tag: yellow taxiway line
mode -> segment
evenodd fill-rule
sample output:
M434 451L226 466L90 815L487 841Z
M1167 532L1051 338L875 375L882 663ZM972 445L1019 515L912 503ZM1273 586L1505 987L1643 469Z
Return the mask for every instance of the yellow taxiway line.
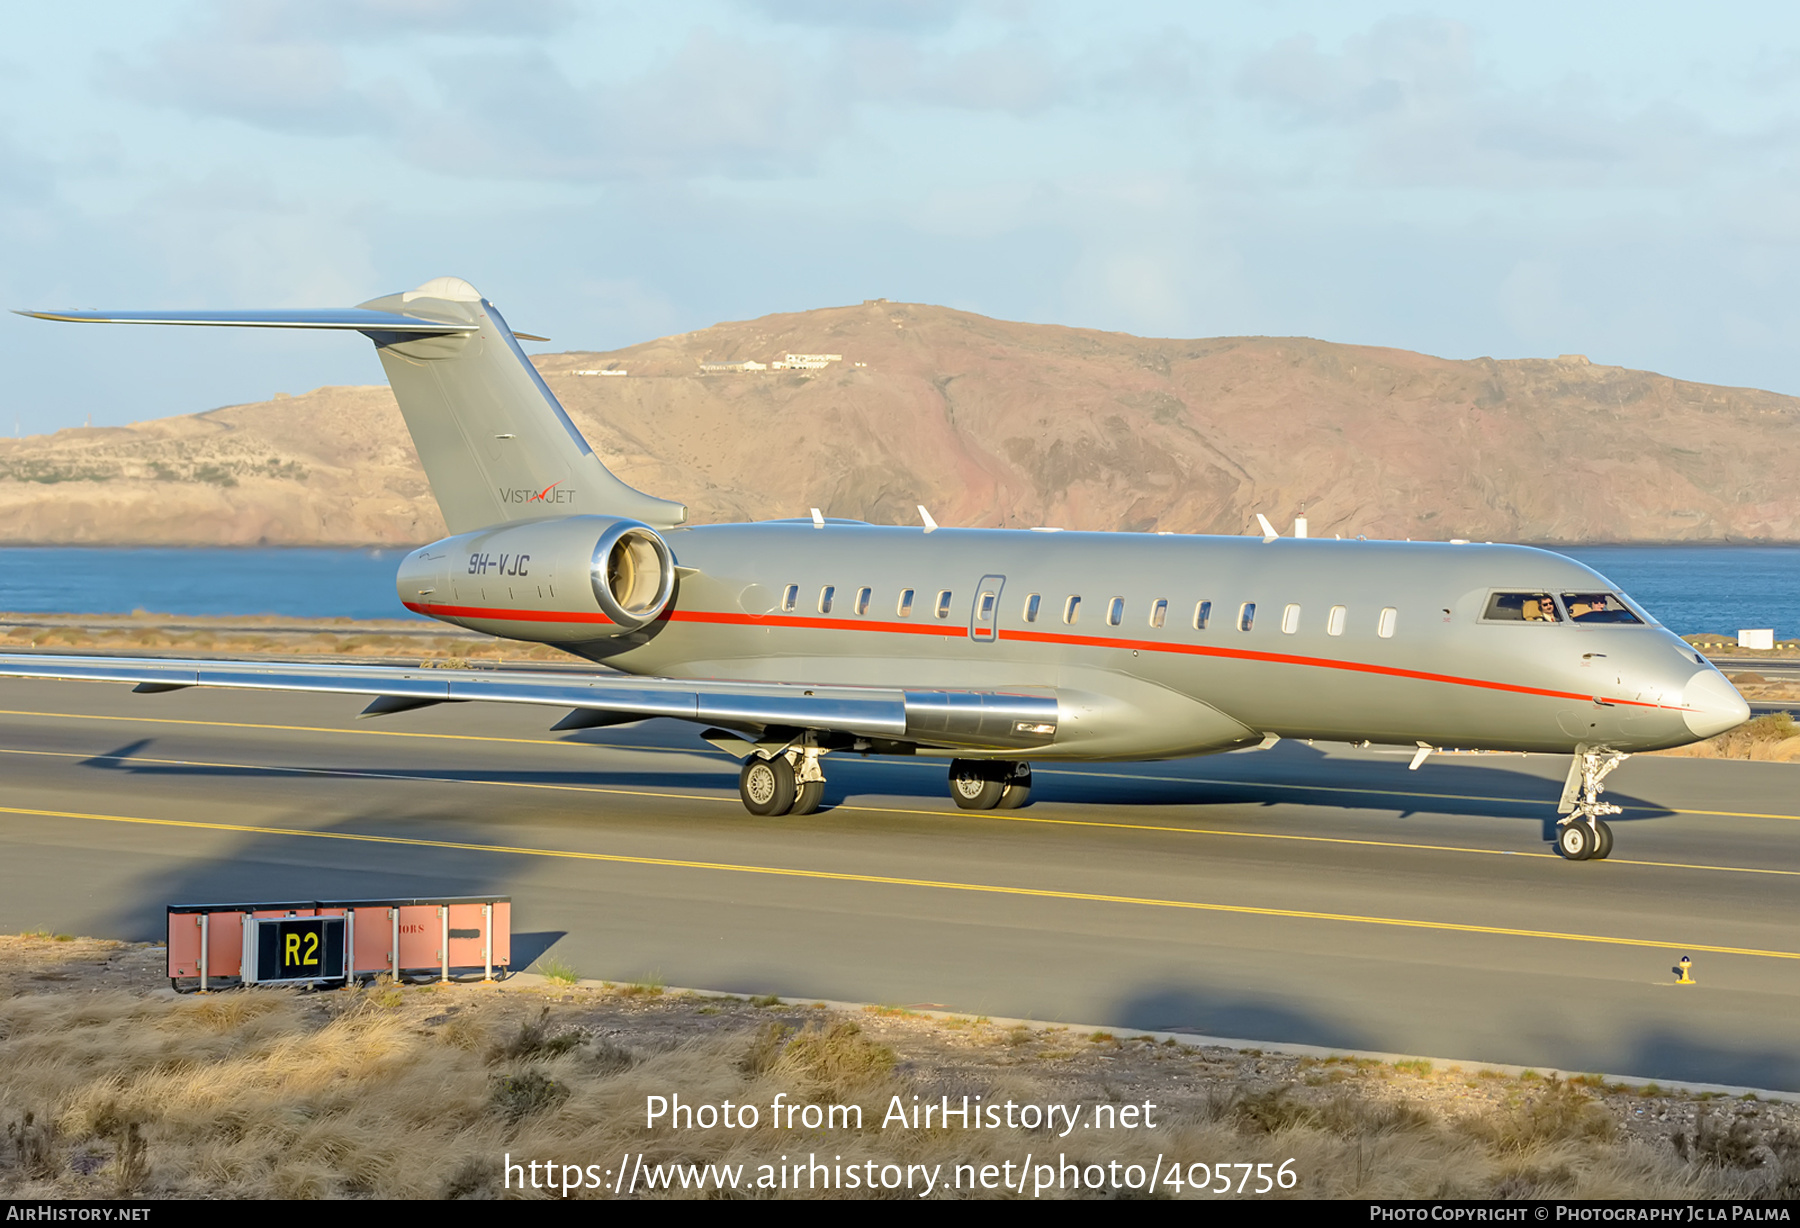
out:
M766 876L1156 908L1566 942L1800 961L1800 952L1549 931L1424 920L1191 901L809 869L550 849L341 832L331 832L1 806L0 813L30 817L67 819L242 834L339 841Z
M279 724L0 709L0 716L43 718L331 734L355 737L377 737L444 740L543 746L589 746L564 739L527 738L394 730L299 726ZM1211 778L1154 776L1046 766L1038 769L1042 773L1143 782L1201 784L1261 790L1281 790L1446 801L1469 801L1503 805L1536 805L1533 799L1274 782ZM1704 817L1727 817L1800 821L1800 814L1723 811L1647 806L1624 806L1626 811L1679 813ZM661 748L631 748L636 753L669 753Z
M483 780L477 776L435 776L426 772L373 772L351 767L273 767L267 763L232 763L160 758L146 754L94 754L81 751L30 751L0 746L0 753L125 763L147 763L161 767L201 767L231 771L373 780L414 781L431 785L481 785L490 789L543 789L552 792L587 792L622 798L659 798L671 801L731 801L729 794L697 794L657 789L620 789L614 785L560 785L528 780ZM1202 826L1174 826L1163 823L1122 823L1116 819L1061 819L989 810L966 812L954 812L963 822L981 818L992 823L1015 823L1178 835L1202 835L1308 844L1346 844L1363 848L1398 848L1425 853L1465 853L1479 857L1530 857L1544 861L1562 861L1557 853L1521 852L1507 848L1470 848L1461 844L1421 844L1414 841L1380 841L1340 835L1296 835L1285 832L1247 832ZM1710 870L1722 873L1759 873L1800 880L1800 870L1776 870L1767 866L1728 866L1678 861L1635 861L1626 857L1608 857L1612 866L1648 866L1657 870ZM850 814L903 814L915 817L948 817L951 812L907 807L876 807L845 802L831 808ZM253 726L262 729L306 729L300 726ZM1137 780L1118 773L1119 780Z

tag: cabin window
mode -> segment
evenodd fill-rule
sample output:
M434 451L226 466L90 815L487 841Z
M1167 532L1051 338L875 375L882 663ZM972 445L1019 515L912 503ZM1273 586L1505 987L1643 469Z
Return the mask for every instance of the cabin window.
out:
M825 586L821 588L818 604L818 611L822 614L830 614L832 607L835 590L835 586Z
M790 584L785 588L781 609L785 612L792 612L796 609L799 589L798 584Z
M1392 607L1385 607L1380 614L1378 624L1378 635L1383 638L1391 638L1394 634L1397 618L1397 610Z
M1541 592L1497 592L1491 596L1483 615L1485 621L1520 621L1553 624L1560 621L1560 615L1550 594Z
M937 618L942 619L947 618L950 612L952 594L951 590L943 590L938 593L935 613Z
M1078 620L1081 597L1072 595L1067 598L1063 614L1063 621L1067 624L1075 624Z
M980 595L978 621L988 623L992 621L997 603L997 594L991 591L985 591Z
M1337 605L1330 608L1327 620L1327 634L1333 636L1341 636L1345 627L1347 613L1346 606Z
M910 616L916 590L906 589L900 593L896 609L897 616L904 618Z
M1035 623L1039 612L1041 603L1041 594L1033 593L1026 598L1023 612L1024 620L1028 623Z
M1162 628L1165 622L1168 605L1167 599L1159 599L1153 604L1149 617L1149 625L1153 628Z
M1200 601L1196 606L1194 618L1194 629L1201 631L1206 630L1209 622L1212 602L1208 601Z
M1238 621L1238 630L1246 632L1252 630L1256 608L1255 603L1245 603L1240 606Z
M868 587L863 587L858 590L854 608L857 615L865 615L868 611L872 594L872 589Z
M1562 596L1563 605L1567 610L1571 621L1580 624L1620 623L1639 624L1643 621L1625 605L1616 594L1604 592L1576 593L1564 592Z
M1107 619L1110 626L1118 626L1122 623L1125 603L1123 597L1114 597L1109 604Z
M1301 605L1289 603L1284 608L1281 625L1283 633L1292 635L1296 633L1299 627L1301 612Z

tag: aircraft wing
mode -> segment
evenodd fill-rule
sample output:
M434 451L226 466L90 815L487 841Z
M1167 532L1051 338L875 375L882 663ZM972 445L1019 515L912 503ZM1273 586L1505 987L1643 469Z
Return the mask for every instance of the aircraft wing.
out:
M1048 687L1003 691L957 691L656 678L595 672L348 666L271 662L0 653L0 676L133 683L143 692L212 687L365 695L373 698L363 715L377 715L448 702L481 701L529 704L571 710L554 728L573 729L664 716L736 731L752 743L787 742L801 730L865 739L948 747L1024 749L1049 745L1056 736L1060 703Z

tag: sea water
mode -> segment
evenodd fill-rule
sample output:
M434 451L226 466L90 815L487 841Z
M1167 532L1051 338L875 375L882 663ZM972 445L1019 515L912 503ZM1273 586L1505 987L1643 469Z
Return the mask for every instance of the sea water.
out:
M398 602L394 579L405 550L290 548L0 548L0 611L23 613L131 614L135 611L179 615L275 615L300 618L408 619L417 617Z
M288 548L0 548L0 612L126 614L138 610L177 615L276 615L292 617L413 618L395 596L394 577L404 550ZM1800 547L1678 546L1563 547L1560 551L1596 569L1677 633L1731 633L1741 628L1772 628L1779 639L1800 636Z

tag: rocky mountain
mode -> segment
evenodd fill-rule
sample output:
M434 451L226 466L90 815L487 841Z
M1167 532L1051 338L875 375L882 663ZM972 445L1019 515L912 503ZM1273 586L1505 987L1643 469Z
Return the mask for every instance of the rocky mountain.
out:
M1304 507L1315 535L1558 541L1800 541L1800 398L1706 385L1564 357L1552 360L1455 360L1298 338L1171 340L994 320L946 308L879 301L725 324L612 352L542 355L537 366L608 465L637 488L688 502L695 522L806 514L808 508L881 522L915 523L920 502L943 524L1242 533L1260 510L1282 526ZM16 543L197 544L410 544L432 539L444 529L387 388L340 387L121 428L78 429L0 444L0 540ZM789 353L842 355L820 370L701 371L701 363L780 362Z

